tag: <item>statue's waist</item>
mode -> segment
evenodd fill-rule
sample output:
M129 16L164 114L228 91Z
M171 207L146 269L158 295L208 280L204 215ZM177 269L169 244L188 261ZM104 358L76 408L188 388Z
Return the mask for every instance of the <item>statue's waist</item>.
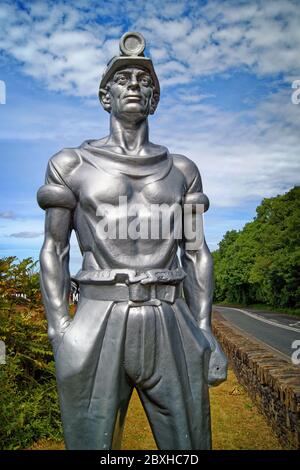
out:
M144 286L158 284L168 284L175 285L180 283L185 278L186 274L184 270L180 267L171 270L162 268L150 269L146 269L141 272L138 272L133 269L112 269L80 270L72 279L81 285L85 284L100 285L111 285L120 284L129 285L138 283Z
M80 295L86 298L97 300L121 302L119 301L128 301L130 306L143 305L160 305L161 301L173 303L175 299L182 296L182 282L186 275L183 269L180 267L172 270L166 269L150 269L139 273L135 270L129 269L112 269L90 270L82 270L72 279L80 285Z
M160 305L162 301L173 303L177 298L182 296L182 288L181 283L176 285L166 284L153 284L145 285L138 283L136 284L101 284L97 285L91 284L84 284L80 286L80 295L85 298L95 300L121 302L128 302L130 306L153 305L156 306Z

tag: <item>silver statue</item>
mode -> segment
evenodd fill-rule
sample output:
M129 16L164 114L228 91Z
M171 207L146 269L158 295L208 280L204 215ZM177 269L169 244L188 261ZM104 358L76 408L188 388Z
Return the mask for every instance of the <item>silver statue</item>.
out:
M53 346L65 440L67 449L120 449L123 427L130 397L135 386L143 405L159 449L211 449L211 434L208 386L218 384L226 379L227 361L211 331L211 317L213 286L213 267L211 255L203 236L195 249L190 249L184 234L181 238L175 236L175 221L181 218L174 213L174 206L192 205L192 210L184 219L184 224L195 222L197 204L208 209L208 199L203 193L201 178L196 165L185 156L169 153L167 148L150 142L148 134L148 115L155 112L160 96L159 83L151 59L144 56L145 41L140 33L129 32L120 39L121 54L110 61L101 81L99 95L102 106L110 115L110 135L102 139L85 141L80 147L64 149L50 159L44 185L38 190L38 203L46 210L45 239L40 255L41 285L49 328L48 333ZM68 304L70 287L69 258L69 242L72 229L76 234L83 258L82 268L74 278L80 289L80 298L75 318L70 317ZM155 235L139 236L138 226L150 218L152 206L163 204L167 209L164 215L172 221L168 237L162 236L163 217L156 219ZM111 230L107 237L102 231L104 219L109 226L126 229L134 222L136 230L125 234ZM137 207L137 224L130 216Z

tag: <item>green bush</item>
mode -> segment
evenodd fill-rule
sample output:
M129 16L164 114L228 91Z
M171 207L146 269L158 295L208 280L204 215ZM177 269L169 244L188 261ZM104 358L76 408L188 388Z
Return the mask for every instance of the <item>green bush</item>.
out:
M29 447L32 443L41 438L51 438L57 440L62 439L62 431L55 376L53 356L47 336L47 329L46 322L40 313L19 311L15 308L8 310L0 310L0 340L4 341L6 346L6 364L0 364L0 388L1 392L0 407L0 449L21 449Z

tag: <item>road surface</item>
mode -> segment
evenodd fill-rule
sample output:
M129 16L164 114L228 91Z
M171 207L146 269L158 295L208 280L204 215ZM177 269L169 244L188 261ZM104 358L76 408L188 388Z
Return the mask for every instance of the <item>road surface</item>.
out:
M263 311L251 311L244 309L220 306L214 306L214 311L218 312L223 318L227 320L250 337L253 337L264 343L275 352L291 362L292 355L296 356L296 350L300 351L300 319L288 315ZM291 346L295 341L299 341L297 345ZM298 352L296 359L300 360L300 355Z

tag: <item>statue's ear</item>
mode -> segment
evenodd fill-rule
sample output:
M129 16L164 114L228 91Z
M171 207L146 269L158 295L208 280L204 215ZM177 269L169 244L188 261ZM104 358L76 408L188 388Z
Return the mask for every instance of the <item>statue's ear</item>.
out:
M100 88L99 91L99 98L100 102L105 110L108 112L112 111L111 110L111 100L108 86L104 88Z
M159 102L160 98L160 94L155 90L154 89L153 94L151 101L150 110L150 114L154 114L155 111Z

